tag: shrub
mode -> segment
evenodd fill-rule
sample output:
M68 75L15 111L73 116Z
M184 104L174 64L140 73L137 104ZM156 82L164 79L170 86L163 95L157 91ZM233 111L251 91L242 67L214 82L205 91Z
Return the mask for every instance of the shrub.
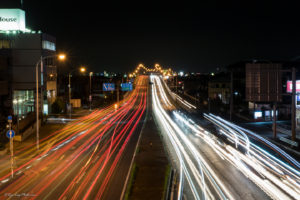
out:
M52 103L51 108L51 112L55 114L59 114L59 113L63 112L64 104L64 102L60 99L58 98Z

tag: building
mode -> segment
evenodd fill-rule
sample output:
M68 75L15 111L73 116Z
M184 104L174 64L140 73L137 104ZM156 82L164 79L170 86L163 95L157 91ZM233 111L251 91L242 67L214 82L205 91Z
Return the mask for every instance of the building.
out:
M229 104L230 100L230 79L228 75L229 74L222 73L220 73L210 77L210 79L208 83L208 98L211 100L219 100L224 104Z
M246 100L250 102L281 102L282 98L282 80L281 76L282 72L282 63L246 63Z
M242 103L236 99L235 92L240 95L242 102L246 103L248 112L252 119L259 120L272 120L272 115L273 105L276 101L277 107L278 119L289 119L291 114L291 95L288 94L287 90L288 85L287 81L291 79L291 68L300 66L300 63L295 61L290 62L282 61L256 60L248 60L235 63L227 67L228 71L233 73L233 79L234 105ZM297 96L297 104L300 103L300 98ZM297 116L297 120L300 121Z
M48 111L48 105L55 100L57 92L56 76L56 65L54 57L56 53L56 40L54 37L39 31L32 31L26 28L25 27L25 11L18 9L0 9L0 18L5 20L0 21L0 108L1 110L0 115L7 117L8 114L25 118L30 113L35 112L36 82L36 66L38 62L38 71L39 79L38 85L39 89L40 97L43 97L38 100L41 102L40 107L46 115ZM42 68L39 62L42 58L43 58ZM45 59L50 56L52 56L52 58Z

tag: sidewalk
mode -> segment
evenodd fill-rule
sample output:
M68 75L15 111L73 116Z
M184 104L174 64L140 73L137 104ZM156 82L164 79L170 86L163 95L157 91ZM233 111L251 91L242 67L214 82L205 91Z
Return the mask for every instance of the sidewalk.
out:
M67 123L44 123L40 128L39 132L39 136L40 140L48 136L54 132L61 129L67 125L69 124ZM36 143L36 131L35 131L31 134L24 140L22 142L14 141L14 152L16 152L21 149L22 149L27 146ZM73 117L76 118L80 117L88 114L93 111L91 111L82 109L78 109L80 110L76 110L73 114L77 117ZM8 141L5 145L5 149L1 151L0 152L0 157L11 154L10 153L9 147L10 145Z
M46 124L41 127L40 126L39 136L40 140L41 140L49 135L55 131L56 131L63 128L66 125L64 124ZM36 130L34 133L30 135L23 141L22 142L14 141L14 152L16 152L26 147L35 143L36 143ZM0 156L8 155L10 154L10 150L9 149L10 145L9 142L5 144L5 148L6 147L3 151L2 150Z

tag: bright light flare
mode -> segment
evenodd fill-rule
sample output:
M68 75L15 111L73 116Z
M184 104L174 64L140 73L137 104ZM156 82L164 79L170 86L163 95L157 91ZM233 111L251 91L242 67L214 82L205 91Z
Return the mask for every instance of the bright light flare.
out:
M66 55L64 54L59 54L58 57L58 59L62 61L66 59Z
M80 69L80 73L81 71L82 73L86 71L86 68L85 67L81 67Z

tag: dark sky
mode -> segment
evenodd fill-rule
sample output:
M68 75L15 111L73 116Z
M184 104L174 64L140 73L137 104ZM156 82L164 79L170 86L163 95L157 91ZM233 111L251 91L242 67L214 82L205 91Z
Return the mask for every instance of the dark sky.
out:
M182 69L186 71L205 72L212 71L217 67L223 67L238 61L248 59L289 60L300 55L300 21L299 6L287 1L276 2L266 0L254 1L206 1L210 3L188 3L188 1L180 1L180 3L168 2L138 1L141 3L125 1L113 1L109 4L104 4L100 1L34 0L23 0L27 18L27 26L34 30L41 30L56 37L58 50L66 51L72 60L78 64L84 64L95 71L101 71L105 69L111 71L130 71L140 62L150 67L157 62L166 67L172 67L178 70ZM7 6L12 4L13 0L1 0L0 5Z

